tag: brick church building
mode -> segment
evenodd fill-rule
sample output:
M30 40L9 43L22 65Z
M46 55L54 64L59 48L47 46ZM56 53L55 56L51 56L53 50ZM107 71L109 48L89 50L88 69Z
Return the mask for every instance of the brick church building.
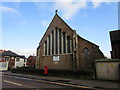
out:
M99 46L83 38L76 33L76 30L74 30L64 22L62 18L57 14L57 9L55 15L47 29L44 35L41 40L37 49L37 55L36 68L42 69L44 66L48 66L49 69L53 69L70 70L83 70L89 69L93 67L94 61L95 59L99 59L104 58L104 56L102 52L100 51Z

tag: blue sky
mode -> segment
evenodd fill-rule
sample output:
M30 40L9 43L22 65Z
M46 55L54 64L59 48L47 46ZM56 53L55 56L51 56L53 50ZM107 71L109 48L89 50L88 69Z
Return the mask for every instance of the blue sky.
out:
M20 0L15 0L18 2L3 2L0 6L0 13L2 16L2 24L0 24L2 34L2 41L1 47L2 49L11 50L19 54L26 55L27 57L30 55L36 54L36 50L42 37L46 30L49 24L53 18L55 14L55 10L58 9L58 15L73 29L75 29L80 36L100 46L101 51L106 55L104 56L110 57L110 53L111 47L110 40L109 31L117 30L118 28L118 3L116 2L102 2L102 0L99 2L94 2L94 0L90 1L92 2L87 2L84 0L84 2L72 2L72 0L69 2L23 2Z

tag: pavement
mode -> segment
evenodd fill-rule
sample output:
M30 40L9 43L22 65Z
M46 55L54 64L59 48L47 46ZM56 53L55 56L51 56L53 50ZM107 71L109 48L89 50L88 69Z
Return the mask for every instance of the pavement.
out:
M115 89L120 90L120 82L116 81L112 81L100 80L86 80L76 79L64 78L58 77L44 76L34 75L20 74L8 72L3 72L4 75L8 75L21 77L33 79L47 81L61 83L71 85L81 86L90 87L98 89L109 89L107 90L111 89Z

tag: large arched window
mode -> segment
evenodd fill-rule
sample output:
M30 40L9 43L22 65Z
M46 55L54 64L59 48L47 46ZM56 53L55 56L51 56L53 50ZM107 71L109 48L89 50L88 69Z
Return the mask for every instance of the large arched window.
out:
M44 48L45 46L45 55L47 55L47 41L45 41L44 46L45 44Z
M56 27L55 28L47 37L44 43L44 55L55 55L62 54L71 53L71 47L72 43L71 45L72 40L71 42L71 37L67 35L67 33L66 32L62 32L62 30L60 28Z
M67 53L70 53L70 36L67 36Z
M85 67L89 67L90 65L89 56L89 52L88 48L84 48L83 51L83 64Z
M56 26L55 31L55 37L56 35L55 39L56 45L55 43L55 47L56 51L55 49L56 52L54 53L58 54L58 28Z
M52 31L52 56L54 53L54 31Z
M61 29L59 29L59 54L62 54L62 38L61 33Z
M67 33L63 32L63 47L64 51L63 49L64 53L66 53L66 34Z
M49 43L48 51L48 55L50 55L50 49L51 45L50 47L51 43L50 40L51 42L50 34L48 37L48 45Z

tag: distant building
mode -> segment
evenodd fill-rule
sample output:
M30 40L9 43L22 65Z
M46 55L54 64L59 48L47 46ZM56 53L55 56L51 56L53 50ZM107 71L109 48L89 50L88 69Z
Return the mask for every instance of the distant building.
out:
M111 58L118 59L120 59L120 30L115 30L117 31L110 31L110 33L111 45L112 49L111 54Z
M71 70L78 70L89 69L93 67L94 61L95 59L99 59L104 58L104 56L102 52L100 51L99 46L83 38L76 33L76 30L74 30L65 23L57 13L57 10L56 13L50 24L47 29L44 35L41 40L37 49L37 55L36 68L40 68L41 70L44 66L48 66L49 69L54 69Z
M0 50L0 62L2 62L2 53L6 50Z
M29 56L27 59L27 66L30 67L35 68L36 64L36 56Z
M26 67L26 64L27 60L25 56L20 56L19 54L19 56L15 58L15 61L14 68L25 67Z
M0 50L0 54L1 54L6 50Z
M3 62L7 62L8 60L8 68L10 69L20 67L26 66L26 60L25 56L21 56L9 50L7 51L5 51L1 53L1 57L0 61Z

